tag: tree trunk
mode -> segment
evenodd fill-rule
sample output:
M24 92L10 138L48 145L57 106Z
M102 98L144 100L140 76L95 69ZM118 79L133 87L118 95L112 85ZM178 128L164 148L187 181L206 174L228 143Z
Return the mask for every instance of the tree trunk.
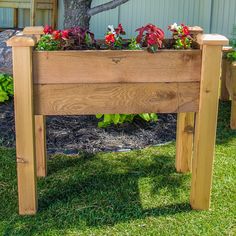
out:
M69 28L79 26L84 28L89 29L89 24L91 16L88 15L88 11L91 7L91 4L92 0L64 0L65 15L64 18L64 26L65 28Z

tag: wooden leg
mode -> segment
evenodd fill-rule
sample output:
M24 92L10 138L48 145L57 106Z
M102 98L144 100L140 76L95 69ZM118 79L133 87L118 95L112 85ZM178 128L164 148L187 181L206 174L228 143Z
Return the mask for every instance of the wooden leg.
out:
M231 129L236 130L236 101L233 100L232 102L231 109Z
M178 113L177 123L176 152L176 171L179 172L185 173L186 172L190 172L192 169L192 159L193 145L193 141L194 121L195 113L189 112L191 113Z
M13 28L18 28L18 8L14 8L13 11Z
M45 117L41 115L37 115L36 117L35 115L35 130L36 148L36 157L37 175L39 177L46 177L47 173L47 166L46 147L46 132Z
M193 209L204 210L209 209L210 205L210 198L212 179L213 162L214 152L216 133L218 109L218 93L219 87L222 52L222 46L204 45L203 49L202 62L203 60L202 68L200 98L199 111L196 115L196 120L194 142L193 162L192 173L191 194L190 201Z
M226 84L227 76L229 75L228 71L230 66L230 63L226 60L228 59L223 59L222 63L222 67L221 84L221 90L220 99L223 101L228 101L229 99L229 94Z
M51 24L54 29L58 28L57 27L57 23L58 19L57 21L58 15L58 2L57 0L53 0L53 7L51 17Z
M231 84L230 86L232 91L231 92L232 103L231 108L231 129L232 129L236 130L236 63L234 64L233 64L231 68L232 68L231 73L232 71L231 76Z
M32 71L32 47L13 47L14 82L15 97L14 101L15 105L16 143L17 170L18 180L18 185L19 207L19 214L26 215L35 214L37 210L37 188L35 152L35 122L33 112L33 94Z
M31 4L30 15L30 24L31 26L35 26L36 24L35 20L36 14L36 0L31 0Z

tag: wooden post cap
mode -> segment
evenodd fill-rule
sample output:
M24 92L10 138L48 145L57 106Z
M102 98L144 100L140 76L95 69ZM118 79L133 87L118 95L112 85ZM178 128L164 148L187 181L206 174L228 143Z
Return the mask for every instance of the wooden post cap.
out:
M188 28L190 29L189 30L190 34L203 34L203 30L204 31L201 27L197 26L192 26Z
M229 40L224 36L216 34L201 34L203 35L198 35L197 40L197 41L200 45L204 45L221 46L225 46L229 45Z
M233 47L229 46L224 46L222 50L224 51L222 52L226 52L225 53L234 51Z
M35 45L37 41L36 37L32 35L17 35L15 36L14 36L7 41L7 46L16 47L27 47L27 46L31 47L35 46Z
M34 35L34 34L38 35L42 35L44 34L44 30L43 26L37 26L33 27L25 27L23 31L23 34L26 35Z

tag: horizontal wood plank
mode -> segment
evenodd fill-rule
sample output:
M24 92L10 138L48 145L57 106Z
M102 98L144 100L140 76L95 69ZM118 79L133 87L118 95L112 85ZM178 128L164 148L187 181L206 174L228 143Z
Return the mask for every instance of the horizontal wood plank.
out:
M34 76L34 84L52 84L75 83L117 83L154 82L187 82L200 81L201 71L201 50L163 50L153 54L146 51L123 51L101 50L99 51L92 50L88 51L67 51L39 52L35 51L33 54Z
M195 112L198 111L200 84L199 82L192 82L190 83L122 83L100 84L63 84L41 85L34 85L35 111L35 115L87 115L100 113L109 114L128 114L149 113L153 112L160 113Z

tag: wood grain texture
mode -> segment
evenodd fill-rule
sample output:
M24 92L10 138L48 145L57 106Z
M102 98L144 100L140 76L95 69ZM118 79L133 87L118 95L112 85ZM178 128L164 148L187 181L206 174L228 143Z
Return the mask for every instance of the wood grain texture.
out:
M25 27L23 30L23 34L26 35L30 35L34 34L35 35L40 35L44 34L44 27L40 26L35 26L31 27L32 26L28 27Z
M219 84L221 72L222 50L222 46L213 46L203 45L203 56L202 73L200 95L199 111L196 115L196 121L194 141L193 163L192 168L192 173L191 196L190 201L193 209L202 210L207 210L210 206L210 199L212 180L212 176L214 153L217 123L218 107Z
M193 112L198 111L199 96L200 86L198 82L194 82L190 83L146 83L96 84L65 84L43 85L34 85L35 99L35 114L40 115L85 115L101 113L108 114L114 114L118 113L133 114L149 112L165 113L176 112Z
M34 122L33 99L33 92L32 69L32 47L13 47L13 65L14 87L14 94L15 116L16 138L16 145L17 167L18 185L19 207L19 213L23 215L35 214L37 210L37 190L35 150L35 132L34 128L35 120Z
M68 51L46 52L33 52L34 76L34 84L79 83L113 83L144 82L148 83L157 82L189 82L200 81L201 65L201 50L195 50L182 51L174 50L164 50L154 54L143 51L115 51L109 50L105 51Z
M58 20L58 0L52 0L53 7L52 8L51 23L52 21L51 26L55 29L57 28Z
M18 9L13 9L13 26L14 28L18 28L18 20L19 14L18 13Z
M195 113L191 112L187 112L189 113L178 113L177 123L176 146L176 171L179 172L185 173L187 172L191 172L192 168L192 163L193 143L194 123Z
M36 152L36 158L37 176L40 177L46 177L47 173L47 164L46 145L46 121L44 116L40 115L36 116L35 117L35 134Z
M18 35L14 36L8 40L7 41L7 46L16 47L27 47L25 46L31 47L35 46L36 42L37 42L37 38L31 35Z
M221 46L228 46L229 42L229 41L225 36L217 34L199 34L197 38L198 43L201 45L206 45L219 46L223 47ZM223 51L223 48L222 49Z

